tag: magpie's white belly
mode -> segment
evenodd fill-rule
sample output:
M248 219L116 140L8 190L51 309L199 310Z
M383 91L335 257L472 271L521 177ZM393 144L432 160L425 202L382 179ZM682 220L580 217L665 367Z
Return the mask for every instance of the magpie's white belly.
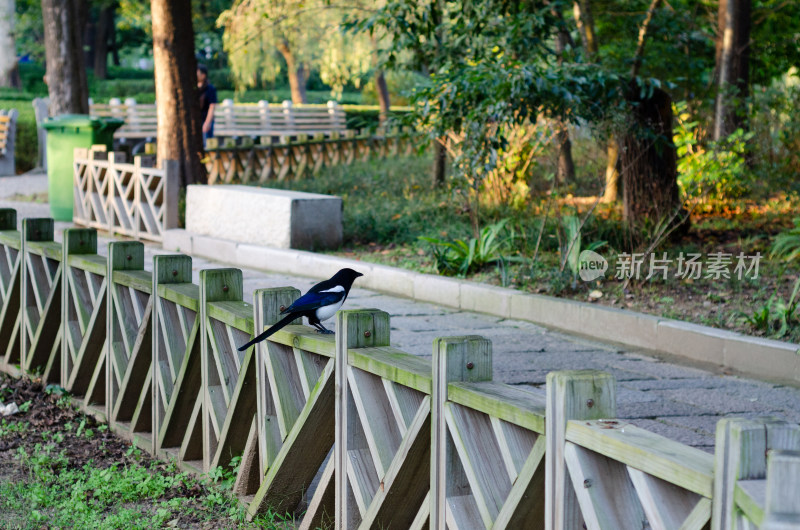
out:
M328 319L335 315L335 314L341 307L343 305L344 299L334 304L327 306L322 307L316 310L316 316L320 322Z

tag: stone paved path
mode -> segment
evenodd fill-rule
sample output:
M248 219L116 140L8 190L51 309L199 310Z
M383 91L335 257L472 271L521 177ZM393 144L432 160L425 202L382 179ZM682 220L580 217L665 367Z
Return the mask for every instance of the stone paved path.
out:
M453 310L357 288L358 281L346 304L347 308L378 308L391 314L392 345L412 354L430 359L433 339L438 336L478 334L493 340L494 378L505 383L523 386L542 395L547 371L563 369L597 369L611 372L618 379L618 416L639 426L689 445L713 452L715 426L718 419L727 415L769 415L800 423L800 389L747 378L716 374L710 371L659 360L650 356L549 330L530 323ZM0 178L0 206L17 208L19 218L50 215L47 205L13 202L3 199L15 193L31 193L46 185L46 181L31 178L24 186L19 182L7 186L7 178ZM304 292L315 280L244 269L245 300L251 301L254 289L292 285ZM194 259L195 283L200 269L223 266L204 259ZM164 251L153 245L147 245L147 263L152 263L151 256ZM61 229L70 225L57 222L57 239ZM107 240L99 245L104 254Z

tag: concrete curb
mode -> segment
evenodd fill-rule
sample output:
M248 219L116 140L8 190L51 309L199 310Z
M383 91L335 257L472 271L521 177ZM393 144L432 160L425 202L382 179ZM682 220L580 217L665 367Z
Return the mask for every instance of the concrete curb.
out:
M753 337L738 333L630 311L554 297L522 293L515 290L427 274L356 260L296 250L263 247L188 233L184 230L168 230L163 237L163 249L212 259L247 268L324 279L330 277L341 268L350 267L365 274L359 282L359 287L457 309L484 313L503 318L513 318L612 343L674 355L701 362L709 363L760 377L800 383L800 345Z

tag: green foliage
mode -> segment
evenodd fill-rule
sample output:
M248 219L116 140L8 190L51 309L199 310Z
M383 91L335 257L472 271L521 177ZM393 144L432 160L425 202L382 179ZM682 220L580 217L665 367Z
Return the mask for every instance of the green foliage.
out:
M218 18L218 26L224 29L222 42L228 57L232 74L238 90L271 84L280 76L286 76L289 69L303 69L306 76L313 69L318 72L322 81L331 87L334 94L340 95L347 85L353 84L357 89L372 71L374 48L372 41L364 36L355 36L341 32L338 27L344 14L356 9L359 5L348 6L333 4L324 0L305 1L301 0L238 0Z
M789 298L785 300L776 294L772 295L767 302L758 307L751 315L744 315L746 320L756 329L765 333L777 339L783 338L790 329L800 325L800 298L798 294L800 290L800 279L798 279Z
M800 260L800 217L794 219L795 227L779 234L775 238L771 250L770 257L782 259L788 262L792 262L796 260Z
M674 105L674 112L678 117L674 135L678 158L677 167L679 174L678 182L687 196L715 200L722 200L741 197L750 191L751 174L748 170L745 158L746 145L753 135L738 129L728 137L718 142L709 141L705 146L698 137L698 121L689 121L686 102L680 102Z
M507 220L502 220L497 223L484 227L478 238L471 238L467 240L457 239L450 241L430 237L420 236L419 239L431 245L436 270L441 274L456 274L462 277L471 272L478 270L488 264L497 262L502 259L502 252L507 247L509 242L508 238L501 238L501 234L505 228Z

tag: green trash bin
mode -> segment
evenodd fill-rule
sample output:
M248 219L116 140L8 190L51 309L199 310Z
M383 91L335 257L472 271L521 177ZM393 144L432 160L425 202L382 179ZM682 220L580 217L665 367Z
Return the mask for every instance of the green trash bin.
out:
M101 118L84 115L65 114L46 119L41 126L47 131L47 165L49 200L52 217L58 221L73 221L73 149L78 148L87 148L97 144L104 144L108 150L113 150L113 136L116 129L123 125L125 121L114 118Z

